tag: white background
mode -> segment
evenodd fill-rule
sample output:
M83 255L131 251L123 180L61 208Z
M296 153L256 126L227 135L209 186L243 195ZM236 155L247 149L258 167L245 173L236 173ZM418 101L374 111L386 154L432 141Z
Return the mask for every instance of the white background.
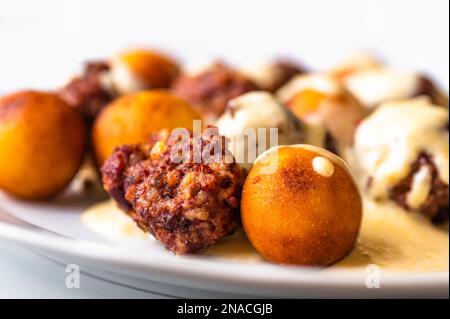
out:
M284 0L269 1L235 0L217 1L209 0L121 1L29 0L0 0L0 91L7 91L25 87L51 88L60 84L75 71L80 62L88 58L108 56L120 49L132 45L146 45L166 49L184 60L202 60L212 56L221 56L235 63L254 62L275 55L289 55L297 58L313 69L325 68L356 49L373 49L396 67L422 70L439 79L444 89L448 91L449 53L449 0L312 0L306 1Z

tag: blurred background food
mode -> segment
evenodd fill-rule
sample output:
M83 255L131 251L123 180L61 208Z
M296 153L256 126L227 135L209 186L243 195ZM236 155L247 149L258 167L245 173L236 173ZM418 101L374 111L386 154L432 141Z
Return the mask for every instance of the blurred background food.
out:
M140 49L128 50L119 54L111 59L110 63L111 67L111 82L116 91L120 94L125 94L148 89L168 88L179 73L179 68L176 61L162 53L147 49Z
M172 89L175 94L189 102L197 108L199 112L205 114L205 120L209 123L213 123L224 111L228 101L245 93L256 90L259 88L250 78L222 62L216 62L196 72L184 73L174 82Z
M262 62L249 66L244 67L239 71L241 72L252 80L257 86L263 90L271 92L275 92L282 86L295 76L302 73L306 72L305 68L297 62L295 62L291 59L279 58L271 61Z
M351 144L353 133L358 123L368 112L348 91L342 83L329 74L321 73L310 73L303 75L298 75L277 91L278 98L300 119L306 123L308 130L310 144L317 146L326 148L336 153L341 153L342 149Z
M60 97L73 107L79 110L89 126L92 123L103 108L107 104L116 97L149 89L157 89L168 88L179 72L177 63L163 54L150 49L139 48L141 49L131 49L124 51L109 58L105 58L101 60L92 60L85 62L83 71L74 77L58 91Z

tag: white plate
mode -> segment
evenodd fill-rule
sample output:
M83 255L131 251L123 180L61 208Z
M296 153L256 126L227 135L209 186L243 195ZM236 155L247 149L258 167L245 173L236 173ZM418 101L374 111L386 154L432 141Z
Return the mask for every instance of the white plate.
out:
M307 269L302 267L280 266L267 263L243 263L214 258L210 256L199 256L177 257L166 251L154 241L145 242L125 241L116 242L106 239L91 231L81 223L80 216L82 211L99 198L84 199L74 194L66 194L51 202L40 202L30 203L13 200L0 193L0 238L25 246L58 262L79 264L82 271L110 280L129 285L133 287L176 297L333 297L341 298L352 297L376 298L383 297L449 297L449 272L419 274L409 273L381 273L380 288L366 288L366 274L359 271L329 271Z

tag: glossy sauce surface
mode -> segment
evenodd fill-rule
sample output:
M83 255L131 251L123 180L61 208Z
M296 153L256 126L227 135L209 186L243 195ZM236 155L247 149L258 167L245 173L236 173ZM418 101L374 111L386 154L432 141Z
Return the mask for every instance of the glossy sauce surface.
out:
M372 263L384 270L426 272L449 271L449 247L448 226L438 227L433 225L423 218L415 214L406 212L395 206L375 203L365 198L363 220L357 244L352 253L328 269L361 270ZM111 200L94 205L83 214L82 219L87 227L107 237L120 240L130 238L147 240L148 236L140 229L134 223L130 218L118 209ZM257 253L247 239L243 230L239 229L232 235L225 238L220 242L206 250L203 254L221 259L251 263L263 262L263 258Z

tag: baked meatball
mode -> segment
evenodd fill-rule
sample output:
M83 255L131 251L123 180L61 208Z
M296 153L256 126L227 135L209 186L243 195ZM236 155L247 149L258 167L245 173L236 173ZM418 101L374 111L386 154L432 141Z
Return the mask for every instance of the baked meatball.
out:
M243 172L226 149L224 138L217 133L217 128L208 128L218 134L210 137L204 133L199 144L190 136L183 146L190 150L189 154L183 154L178 147L181 140L176 138L170 138L168 131L162 131L146 145L128 145L117 148L105 163L102 169L104 188L117 201L121 208L128 212L142 229L150 233L171 251L177 254L193 253L209 246L234 231L239 222L239 206L243 180ZM200 161L195 161L193 156L195 145L201 145L202 153L207 154L211 147L220 147L222 151L214 157L214 161L208 161L205 157Z
M104 106L110 102L114 97L113 92L107 82L107 76L110 68L107 62L99 61L92 61L85 64L82 74L72 79L71 81L58 91L59 96L69 105L78 110L89 126L90 125Z
M85 151L86 132L80 115L57 96L53 93L34 91L21 91L0 97L0 188L12 195L19 198L33 200L54 196L63 190L72 180L80 167Z
M106 159L112 152L115 147L126 144L137 144L146 142L151 133L155 133L162 129L186 128L193 129L193 124L195 120L200 120L201 116L187 103L183 100L167 92L156 90L148 90L122 96L116 99L107 105L98 116L93 124L92 133L92 143L98 165L101 166Z
M258 252L268 260L277 263L313 266L324 266L333 264L347 255L355 245L361 222L362 212L362 201L356 185L345 163L335 155L323 149L309 145L292 145L269 149L258 158L245 181L242 198L242 224L249 239Z
M222 63L217 62L206 69L194 74L182 74L173 84L172 89L175 94L189 102L197 108L204 116L208 122L212 122L224 112L227 102L231 99L250 91L257 90L258 86L245 76Z
M420 212L434 222L438 222L448 219L449 191L449 148L448 113L444 108L436 107L424 98L385 103L361 123L356 131L354 144L349 150L347 158L359 177L363 187L367 190L369 196L380 201L387 201L391 200L408 210Z

